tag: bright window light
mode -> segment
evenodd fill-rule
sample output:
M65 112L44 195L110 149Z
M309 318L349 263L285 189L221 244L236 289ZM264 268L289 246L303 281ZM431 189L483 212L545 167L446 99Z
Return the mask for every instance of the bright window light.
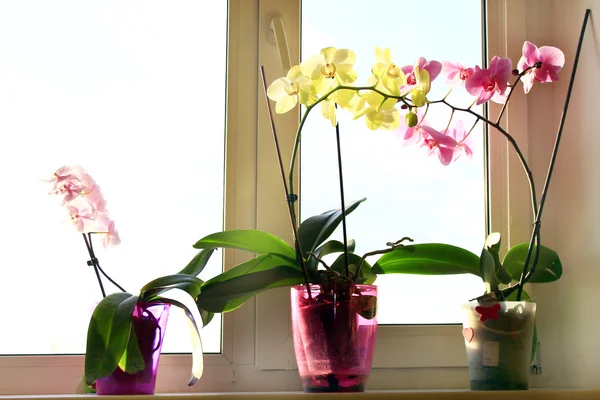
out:
M339 114L343 158L345 197L347 201L368 198L348 218L348 236L357 240L356 254L385 248L387 243L409 235L416 243L441 242L461 246L479 255L485 236L485 205L483 139L480 125L471 134L476 137L473 160L462 158L444 168L436 156L428 156L426 149L413 145L405 146L399 132L367 129L364 118L354 122L349 114L342 110ZM357 52L356 68L359 83L366 85L375 59L375 46L390 48L393 60L400 66L413 65L421 55L428 59L459 61L466 65L481 65L482 51L481 0L446 1L442 0L372 0L367 3L360 0L303 0L302 5L302 56L306 59L324 47L348 48ZM414 275L389 275L378 277L379 295L379 322L383 324L426 324L457 323L461 321L460 305L484 292L480 278L464 275L429 277ZM336 151L335 130L320 114L320 109L314 108L303 130L301 156L301 214L303 219L340 206ZM442 106L431 106L427 120L440 129L444 129L450 112ZM451 94L453 103L469 106L472 100L465 92ZM432 90L429 99L441 99L446 92ZM335 233L338 239L342 238L341 231Z
M42 181L63 164L78 164L85 168L101 187L123 243L104 251L99 240L94 243L102 268L129 292L136 294L144 283L160 276L179 272L195 254L192 244L205 235L223 229L223 188L227 2L177 1L67 1L24 0L0 2L0 126L0 168L3 172L4 193L0 198L0 243L0 273L4 328L0 332L0 354L84 354L88 322L95 305L102 297L81 236L64 221L65 213ZM175 310L171 311L163 352L188 352L191 348L186 320ZM220 316L202 331L205 352L221 352ZM220 272L222 261L218 252L200 278L213 276ZM109 294L118 290L107 283Z

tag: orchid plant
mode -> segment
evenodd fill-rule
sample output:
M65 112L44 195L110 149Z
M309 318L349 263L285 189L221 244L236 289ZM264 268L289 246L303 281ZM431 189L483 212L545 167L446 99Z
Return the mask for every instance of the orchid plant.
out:
M203 250L197 253L187 266L176 274L161 277L144 285L137 296L129 293L108 276L100 265L93 248L92 235L99 235L105 248L118 245L121 241L114 221L110 219L105 200L100 188L92 177L80 166L63 166L54 172L50 180L50 194L60 198L60 202L66 211L70 222L77 231L82 233L90 258L87 264L94 267L103 298L95 308L89 324L86 350L84 379L89 386L97 380L109 375L118 368L129 374L134 374L146 368L144 357L140 350L133 320L133 312L136 304L152 302L167 303L181 308L189 320L190 332L193 345L193 357L192 376L188 385L192 385L201 377L203 370L203 357L199 323L206 324L211 320L214 314L202 310L196 303L196 299L204 282L196 277L205 266L213 250ZM107 296L100 274L102 274L121 291Z
M235 248L253 252L257 256L207 281L202 287L198 300L200 307L213 312L232 311L253 296L270 288L302 284L353 283L372 283L377 274L400 273L425 274L453 274L470 273L481 277L487 289L478 301L520 299L528 298L522 287L528 282L551 282L561 277L562 267L557 254L540 243L540 221L543 202L538 205L533 175L523 154L515 140L500 123L512 95L521 82L527 94L535 83L555 82L565 61L563 52L552 46L539 47L525 41L522 56L514 70L512 59L494 56L487 67L465 66L457 62L428 60L422 57L413 65L402 66L394 61L390 49L376 48L372 73L366 85L356 85L357 74L354 68L356 56L352 50L329 47L302 63L291 68L286 75L274 81L266 90L267 97L275 102L275 111L280 114L288 112L300 104L304 108L297 131L286 181L273 123L273 129L294 237L294 247L269 233L252 230L219 232L199 240L194 246L199 249ZM471 133L478 123L486 124L504 136L514 149L525 171L529 183L534 224L530 243L516 244L500 262L500 235L494 232L488 238L480 256L458 247L440 243L406 244L409 238L388 242L386 248L369 252L362 256L353 253L355 242L346 239L345 216L354 210L364 199L346 206L344 202L337 112L350 112L354 119L363 119L369 129L397 130L406 144L418 145L446 166L463 156L472 157ZM339 210L332 210L298 223L294 203L298 198L294 188L294 170L304 125L309 115L318 106L321 113L336 129L342 205ZM443 126L436 126L426 118L431 107L448 107L451 115ZM495 121L475 111L473 106L485 104L489 100L503 105ZM439 81L444 77L450 89L441 99L429 99L431 86ZM451 91L465 91L473 98L470 104L458 106L448 101ZM341 222L344 229L344 242L334 240L326 241ZM341 253L332 265L325 264L322 257L334 253ZM382 255L372 266L367 257ZM465 116L475 121L466 125Z

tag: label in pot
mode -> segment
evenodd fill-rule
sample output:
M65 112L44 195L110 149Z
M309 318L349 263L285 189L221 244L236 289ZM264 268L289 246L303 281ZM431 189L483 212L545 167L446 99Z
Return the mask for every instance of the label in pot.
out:
M495 341L483 341L483 365L486 366L494 366L492 367L498 366L499 360L499 342Z

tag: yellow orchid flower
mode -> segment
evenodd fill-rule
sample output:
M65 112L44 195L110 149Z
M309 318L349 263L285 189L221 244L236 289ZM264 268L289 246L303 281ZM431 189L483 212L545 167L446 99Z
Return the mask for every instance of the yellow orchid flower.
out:
M352 99L350 110L353 112L355 120L365 115L365 123L370 130L382 129L390 130L399 127L401 122L400 115L396 107L397 99L386 99L381 95L375 92L370 92L365 95L359 94Z
M280 78L273 82L269 87L267 91L267 95L271 100L276 101L276 113L281 114L285 113L294 108L298 102L305 105L309 105L317 101L317 96L311 85L311 80L303 74L300 66L294 66L289 71L286 77Z
M345 89L341 89L331 94L328 99L324 100L320 103L321 112L323 116L331 122L332 126L336 127L335 126L337 122L336 115L336 104L342 108L349 108L352 101L357 91Z
M414 106L419 107L424 106L427 102L427 97L426 97L430 90L430 75L426 69L418 70L418 63L415 67L415 71L416 85L411 91L411 99Z
M399 110L394 106L398 103L396 99L383 99L385 98L376 92L372 92L367 96L367 100L369 107L364 111L366 125L369 129L374 130L380 129L389 130L399 128L401 121Z
M333 47L329 47L321 50L320 54L313 56L307 61L301 64L302 69L305 75L310 77L312 81L313 89L317 94L323 94L335 87L339 85L352 84L357 78L357 74L354 69L354 65L356 58L354 51L347 49L337 49Z
M391 95L400 96L400 88L406 84L406 75L399 66L392 62L391 53L389 48L381 49L383 48L376 47L375 53L376 57L376 63L372 68L372 72L375 78L374 82L377 82L377 89L384 90Z

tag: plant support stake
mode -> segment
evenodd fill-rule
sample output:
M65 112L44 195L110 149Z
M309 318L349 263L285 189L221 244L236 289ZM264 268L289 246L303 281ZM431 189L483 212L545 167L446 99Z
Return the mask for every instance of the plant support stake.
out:
M307 272L302 255L297 228L296 221L293 210L294 202L290 197L290 195L286 181L284 169L281 156L280 148L269 100L267 93L267 85L264 70L264 66L260 66L261 77L271 128L273 134L280 170L282 177L286 199L294 236L295 242L296 255L303 271L308 297L311 301L312 298L309 281Z
M345 271L346 277L349 277L349 262L348 258L347 235L347 227L346 223L345 202L344 193L343 174L341 152L340 134L339 127L339 121L336 117L336 123L335 127L336 133L337 150L338 162L338 167L340 190L340 195L342 215L342 219L343 239L344 249ZM335 107L337 111L337 103Z

